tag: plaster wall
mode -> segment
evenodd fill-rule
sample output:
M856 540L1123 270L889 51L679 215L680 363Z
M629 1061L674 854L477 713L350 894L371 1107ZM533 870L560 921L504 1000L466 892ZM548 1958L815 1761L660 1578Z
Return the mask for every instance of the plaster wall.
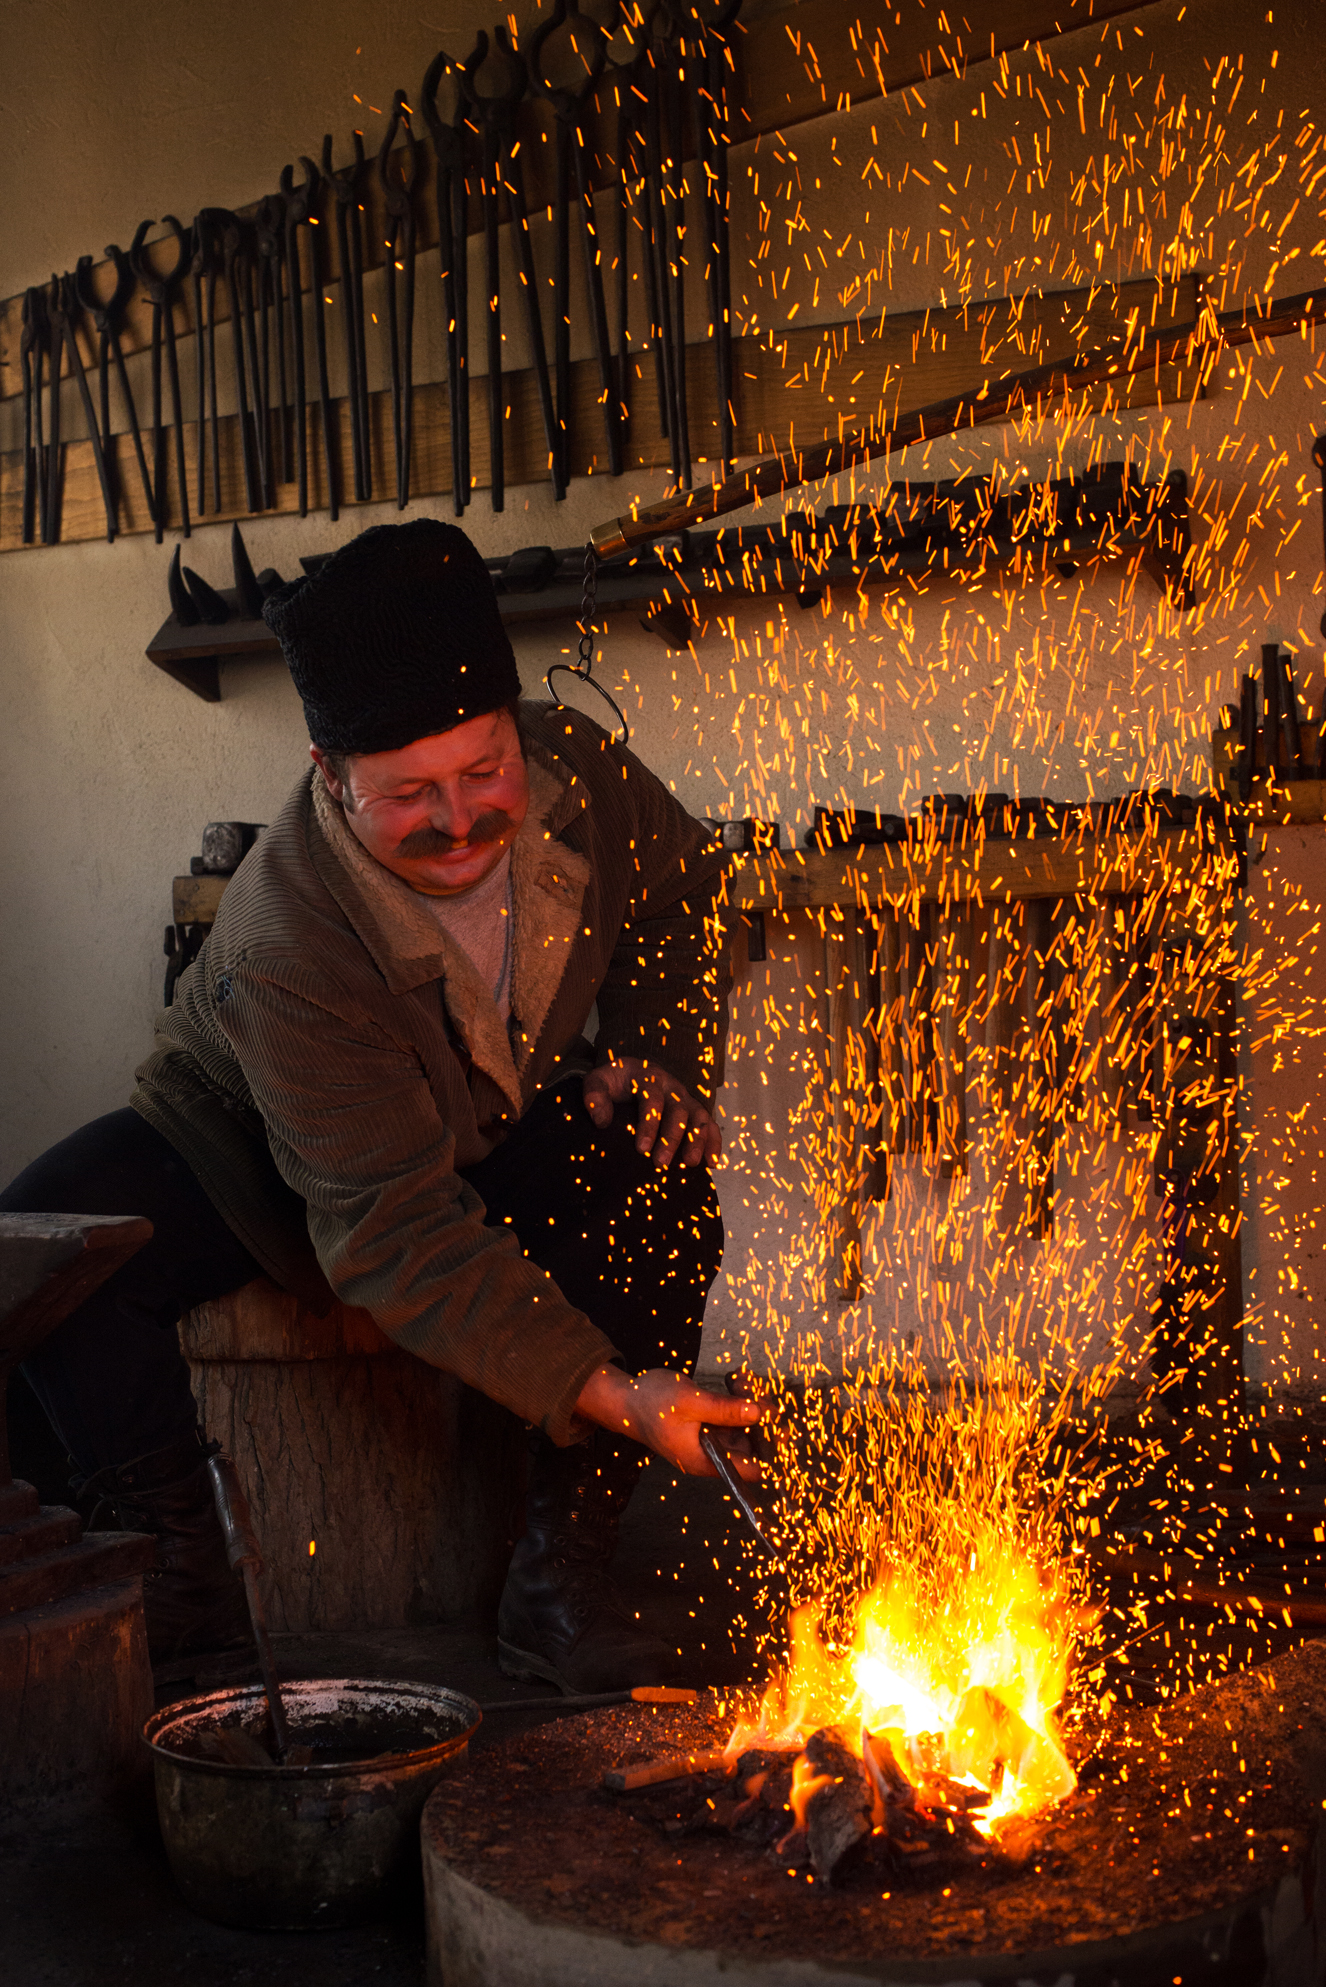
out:
M607 623L599 668L630 716L637 748L696 813L750 812L801 833L817 801L908 809L937 785L1088 797L1153 782L1204 789L1210 728L1254 645L1278 639L1295 650L1315 709L1320 703L1321 509L1309 447L1323 420L1325 369L1309 341L1232 359L1211 398L1128 415L1070 408L911 451L890 472L929 477L998 470L1017 482L1128 457L1148 480L1183 467L1194 487L1204 600L1186 616L1118 567L1007 593L939 584L834 602L831 612L733 602L680 654L621 619ZM1202 267L1231 302L1259 286L1301 291L1321 276L1323 231L1311 109L1326 99L1326 70L1310 0L1253 13L1237 0L1161 0L1132 17L799 128L733 159L739 330L836 322L1017 291ZM269 819L305 760L300 710L282 670L266 660L225 666L221 704L206 706L146 664L141 650L164 613L167 549L141 538L14 553L0 562L3 640L0 1171L10 1172L87 1118L124 1102L159 998L169 887L210 818ZM8 294L134 226L137 214L251 200L324 128L346 128L420 74L442 30L458 46L489 13L468 3L433 25L405 8L292 10L93 7L11 9L9 72L24 88L0 130L0 171L16 221L0 251L0 290ZM722 1186L730 1249L711 1307L707 1360L773 1321L784 1339L827 1332L831 1360L885 1341L941 1343L953 1277L954 1194L916 1176L876 1218L866 1301L842 1315L817 1284L806 1239L813 1181L804 1116L820 1028L810 925L774 923L771 961L740 976L724 1111L731 1155ZM1318 829L1269 843L1246 913L1264 960L1252 1063L1246 1276L1252 1374L1323 1384L1314 1328L1326 1285L1315 1251L1317 1148L1302 1139L1304 1085L1316 1081L1322 992L1312 934L1326 856ZM1130 1226L1069 1155L1056 1241L965 1280L992 1323L1017 1303L1020 1332L1088 1354L1118 1316L1135 1314L1155 1280L1155 1202ZM509 492L500 518L480 491L466 521L482 551L581 542L592 524L664 491L659 477L595 478L555 507L541 485ZM284 571L396 512L378 505L341 518L257 518L244 527L254 562ZM882 464L789 499L794 509L871 496L887 487ZM564 630L541 627L516 644L528 686L570 645ZM224 582L228 527L195 530L189 563Z

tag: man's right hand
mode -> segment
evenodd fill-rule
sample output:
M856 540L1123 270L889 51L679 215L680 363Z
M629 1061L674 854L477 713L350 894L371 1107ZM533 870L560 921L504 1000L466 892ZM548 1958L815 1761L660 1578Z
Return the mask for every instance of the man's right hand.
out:
M746 1430L762 1417L761 1405L709 1392L683 1376L666 1369L652 1369L635 1378L616 1365L606 1364L590 1376L577 1400L575 1411L580 1417L645 1445L686 1474L715 1476L716 1472L700 1448L699 1433L704 1426ZM737 1472L747 1481L759 1481L759 1465L741 1447L725 1444Z

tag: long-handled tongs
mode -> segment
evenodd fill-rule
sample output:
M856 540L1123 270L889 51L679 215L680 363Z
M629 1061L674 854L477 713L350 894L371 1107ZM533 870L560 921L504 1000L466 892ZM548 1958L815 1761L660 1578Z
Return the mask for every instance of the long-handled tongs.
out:
M777 1550L769 1539L743 1482L728 1456L718 1445L708 1428L703 1427L698 1438L702 1451L762 1545L773 1556ZM754 1398L745 1373L732 1373L725 1376L725 1387L730 1396L741 1399Z

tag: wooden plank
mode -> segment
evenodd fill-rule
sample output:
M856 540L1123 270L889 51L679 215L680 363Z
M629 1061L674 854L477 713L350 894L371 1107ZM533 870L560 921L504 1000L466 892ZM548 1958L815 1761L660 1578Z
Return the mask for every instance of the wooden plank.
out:
M1194 279L1163 288L1150 280L1022 299L1000 299L959 309L901 314L864 327L854 321L733 341L738 453L759 456L774 439L780 447L834 436L844 418L924 407L997 372L1107 348L1131 320L1164 328L1196 313ZM450 422L446 384L432 381L416 388L412 490L416 497L448 493L451 487ZM513 487L546 475L547 460L534 373L528 369L506 375L506 482ZM104 511L89 442L66 444L61 543L104 537ZM626 452L627 469L667 470L670 452L661 432L650 360L637 357ZM700 476L718 450L717 398L710 345L705 340L688 349L689 427ZM573 366L573 476L604 473L597 366L588 358ZM22 451L0 456L0 552L21 549ZM237 418L221 421L221 519L247 517ZM122 532L129 536L151 529L127 436L114 443ZM371 395L371 445L375 502L394 489L390 393ZM1138 375L1126 404L1152 405L1193 396L1193 379L1169 367L1161 377ZM309 509L326 509L327 486L320 420L309 410ZM490 486L488 424L474 399L470 464L476 490ZM348 401L335 402L343 490L351 457ZM196 482L197 424L186 421L184 439L191 508ZM278 484L272 515L297 512L297 485ZM177 529L181 516L171 447L167 527Z
M1161 330L1195 321L1199 305L1195 279L1188 275L1169 287L1149 280L1020 298L1000 298L953 309L901 314L868 323L852 321L736 341L740 449L760 455L840 435L843 424L891 426L899 414L956 395L984 380L1011 376L1070 356L1078 358L1121 344L1125 325ZM1092 404L1109 394L1112 407L1139 407L1194 397L1196 375L1171 366L1096 390Z
M753 128L786 130L806 120L950 73L964 77L973 67L1029 45L1051 42L1064 34L1144 7L1150 0L971 0L950 9L899 8L896 0L865 0L867 4L813 1L761 15L739 40L738 63Z
M729 873L726 902L743 913L838 907L868 910L886 905L913 910L922 902L1007 901L1137 894L1175 882L1211 894L1229 895L1237 886L1242 857L1231 841L1215 841L1201 828L1160 827L1148 835L1108 834L1088 837L987 841L964 847L912 842L840 852L796 851L769 857L738 857Z

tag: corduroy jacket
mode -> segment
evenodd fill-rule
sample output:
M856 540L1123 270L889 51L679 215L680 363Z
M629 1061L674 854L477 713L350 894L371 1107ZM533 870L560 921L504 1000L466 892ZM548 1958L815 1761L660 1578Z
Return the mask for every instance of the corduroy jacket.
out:
M490 1153L543 1085L592 1060L582 1034L596 999L600 1024L593 1060L632 1055L659 1063L705 1100L720 1085L730 976L724 915L716 907L723 861L711 839L632 753L612 743L591 720L552 705L521 705L530 781L530 811L512 846L514 932L510 1029L504 1029L477 971L407 884L367 855L312 768L228 884L211 934L156 1025L154 1051L138 1071L133 1106L178 1149L236 1235L281 1285L324 1305L328 1286L345 1303L364 1308L396 1343L490 1395L564 1444L574 1436L572 1407L588 1376L614 1352L609 1339L521 1251L509 1229L484 1227L480 1200L458 1171Z

